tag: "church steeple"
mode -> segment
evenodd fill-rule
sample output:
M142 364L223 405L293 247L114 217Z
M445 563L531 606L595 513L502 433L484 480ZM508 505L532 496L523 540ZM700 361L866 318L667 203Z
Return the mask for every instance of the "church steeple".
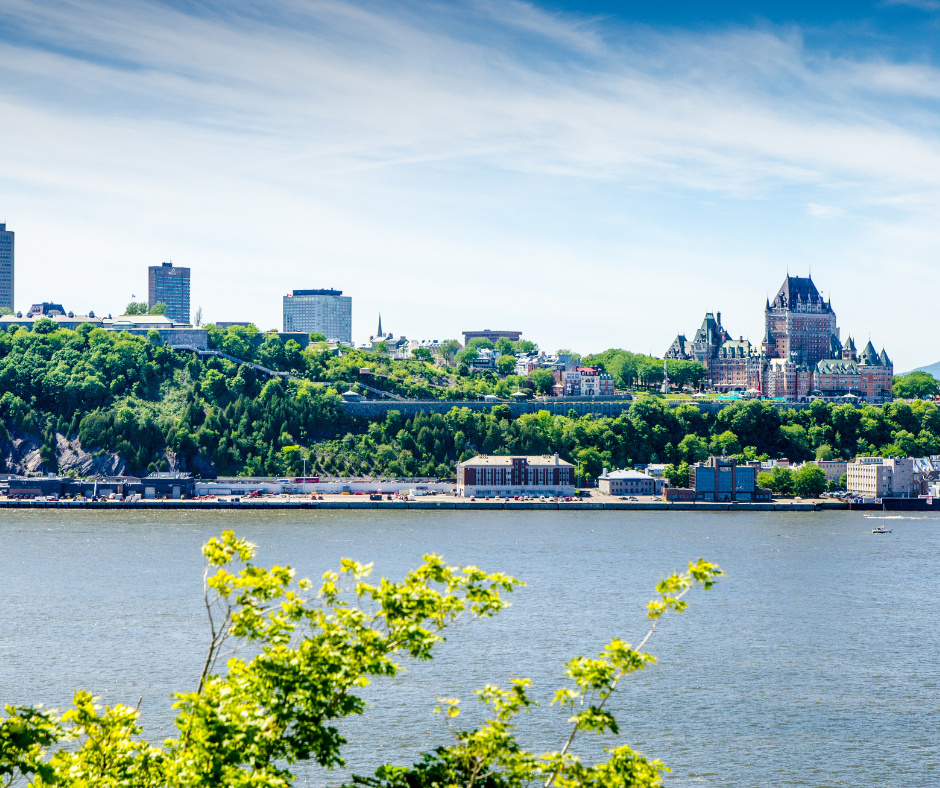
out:
M382 328L381 313L379 313L378 325L377 334L376 336L380 338L384 336L383 333Z

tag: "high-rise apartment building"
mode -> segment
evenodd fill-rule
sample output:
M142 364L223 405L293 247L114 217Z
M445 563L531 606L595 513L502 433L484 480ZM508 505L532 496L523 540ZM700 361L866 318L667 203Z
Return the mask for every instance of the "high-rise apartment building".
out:
M14 310L14 231L6 231L6 223L0 223L0 307L5 307Z
M351 343L351 297L342 296L342 290L324 289L311 289L307 290L295 290L283 297L283 332L323 333L329 341Z
M150 266L148 270L148 308L152 308L156 303L163 303L167 304L166 316L175 322L190 324L190 269L186 267L174 267L172 262L165 262L158 266Z

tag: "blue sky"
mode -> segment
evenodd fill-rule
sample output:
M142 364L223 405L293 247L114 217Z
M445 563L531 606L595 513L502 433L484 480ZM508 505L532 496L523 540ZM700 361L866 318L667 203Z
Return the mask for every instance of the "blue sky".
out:
M611 346L661 354L678 332L692 333L706 310L720 310L730 333L761 340L763 303L788 273L811 275L833 302L844 334L885 347L900 370L936 361L934 303L940 284L940 86L938 1L829 3L781 2L670 3L370 2L283 0L245 2L5 0L0 40L0 220L17 232L17 305L56 299L74 311L116 312L145 289L147 266L169 259L193 269L193 301L209 320L255 319L263 329L280 326L280 297L292 288L338 287L354 297L354 337L359 342L373 333L379 310L386 329L415 338L453 338L466 328L514 328L551 350L569 346L585 353Z

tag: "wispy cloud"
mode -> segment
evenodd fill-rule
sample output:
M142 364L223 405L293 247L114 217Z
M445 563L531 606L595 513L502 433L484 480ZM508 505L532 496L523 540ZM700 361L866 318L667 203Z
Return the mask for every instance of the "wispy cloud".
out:
M844 215L844 212L840 209L836 207L828 205L824 205L813 203L808 203L808 211L810 215L817 218L826 219L836 218Z
M936 11L940 10L940 0L883 0L882 5L887 6L904 6L926 11Z
M493 258L523 287L527 268L581 266L586 243L602 276L618 271L621 259L649 260L655 245L629 232L654 233L647 222L624 219L658 199L775 201L795 189L800 217L823 218L869 211L878 217L869 232L929 239L929 215L940 206L940 71L928 64L836 57L808 48L797 29L733 29L703 34L608 25L608 21L554 13L520 2L449 4L287 0L201 6L196 13L159 1L6 0L0 46L0 192L27 205L76 211L75 221L103 230L106 216L121 217L108 260L160 253L161 235L173 224L172 245L200 255L212 276L232 267L249 272L261 249L288 282L334 260L357 272L364 302L387 296L369 277L390 264L417 283L430 268L451 270L457 283L459 266ZM699 258L673 247L665 255L688 273ZM624 308L611 294L607 322L615 326ZM50 237L41 248L50 257L68 247ZM518 302L498 294L489 302L496 312ZM229 301L251 309L254 288ZM701 239L688 238L687 249L701 247ZM649 308L637 297L637 315Z

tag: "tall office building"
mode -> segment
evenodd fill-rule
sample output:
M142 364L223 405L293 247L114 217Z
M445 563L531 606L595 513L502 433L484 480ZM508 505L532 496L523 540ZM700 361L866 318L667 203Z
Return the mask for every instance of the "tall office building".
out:
M330 289L313 289L311 290L295 290L283 297L283 331L289 332L323 333L329 341L351 343L351 297L342 296L342 291Z
M6 223L0 223L0 307L5 307L14 310L14 231L6 231Z
M171 262L165 262L158 266L150 266L148 270L148 308L152 308L156 303L163 303L167 304L166 316L175 322L190 324L190 269L186 267L174 267Z

